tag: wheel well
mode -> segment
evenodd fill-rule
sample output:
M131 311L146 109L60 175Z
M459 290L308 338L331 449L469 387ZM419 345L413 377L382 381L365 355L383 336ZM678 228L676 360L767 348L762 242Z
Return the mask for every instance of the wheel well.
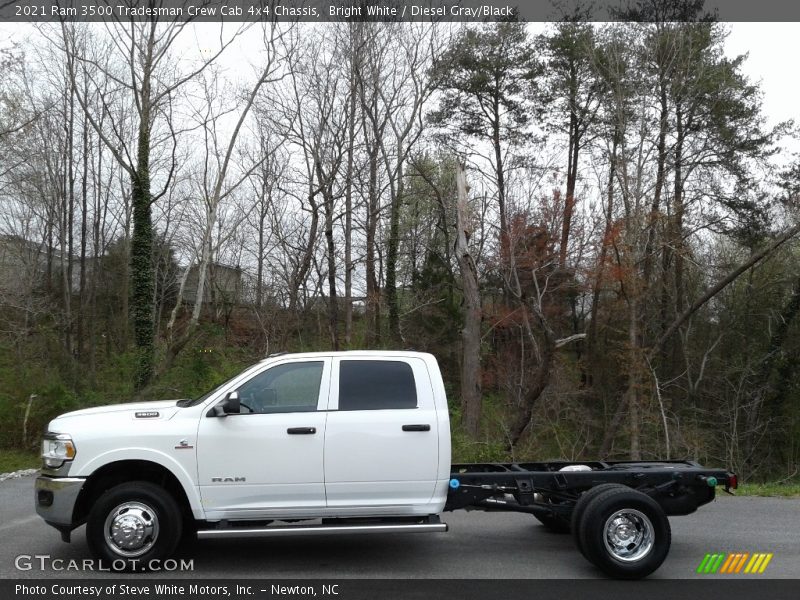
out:
M173 473L165 467L154 462L139 460L124 460L107 464L99 468L88 478L81 491L77 500L73 516L73 523L78 524L85 522L91 509L95 502L103 493L119 484L132 481L147 481L160 486L170 493L178 504L184 517L189 521L192 516L191 507L184 489Z

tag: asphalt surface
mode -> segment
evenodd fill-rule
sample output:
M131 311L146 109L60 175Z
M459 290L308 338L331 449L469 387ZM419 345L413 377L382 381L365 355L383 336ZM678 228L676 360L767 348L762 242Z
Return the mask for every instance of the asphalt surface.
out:
M147 577L354 578L565 578L569 579L600 578L604 575L584 559L574 547L571 536L548 533L531 515L456 511L443 515L451 530L447 533L251 539L245 540L205 540L179 548L178 558L193 559L193 572L160 572ZM671 518L673 541L667 561L650 578L709 578L694 572L707 552L772 552L774 556L762 578L800 578L800 499L732 497L721 494L717 501L700 508L693 516ZM58 533L34 514L33 476L0 482L0 578L138 577L104 572L92 573L68 568L70 558L80 562L89 556L83 528L74 531L72 544L62 543ZM50 559L64 559L64 570L40 569L36 558L27 571L15 567L19 555L49 555Z

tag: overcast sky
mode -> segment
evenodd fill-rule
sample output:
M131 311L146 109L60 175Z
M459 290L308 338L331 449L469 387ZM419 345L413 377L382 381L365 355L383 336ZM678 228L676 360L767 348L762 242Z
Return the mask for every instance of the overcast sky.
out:
M743 67L746 74L754 81L761 81L764 98L764 112L770 125L774 125L782 121L793 119L800 121L800 78L797 74L800 57L800 23L732 23L728 25L730 32L726 45L729 55L749 54ZM0 24L0 46L11 40L21 41L35 32L33 25L19 23L7 24ZM800 141L788 145L792 150L800 152ZM536 32L540 31L544 28L539 24L533 24L531 29ZM238 54L246 49L234 49L233 54ZM202 24L202 28L214 27L214 24Z
M729 55L750 54L744 64L744 71L754 81L761 80L764 94L764 111L771 124L790 119L800 120L800 79L797 75L800 58L800 23L735 23L729 25L730 31L726 46Z

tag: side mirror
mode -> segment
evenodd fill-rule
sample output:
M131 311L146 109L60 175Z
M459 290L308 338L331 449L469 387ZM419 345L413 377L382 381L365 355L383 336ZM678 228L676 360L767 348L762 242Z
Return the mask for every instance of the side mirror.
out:
M240 414L240 402L239 395L237 391L231 391L226 397L222 404L222 407L225 414Z
M240 414L240 403L239 396L237 391L232 391L226 396L224 400L213 408L214 415L218 417L224 417L233 414Z

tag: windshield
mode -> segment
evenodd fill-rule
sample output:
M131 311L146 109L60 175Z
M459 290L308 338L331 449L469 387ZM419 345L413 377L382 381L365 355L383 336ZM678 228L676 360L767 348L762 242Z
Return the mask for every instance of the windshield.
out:
M245 370L243 370L214 387L196 399L188 399L179 401L177 405L181 407L186 407L195 406L204 402L218 391L244 372ZM246 369L247 370L256 365L252 365Z

